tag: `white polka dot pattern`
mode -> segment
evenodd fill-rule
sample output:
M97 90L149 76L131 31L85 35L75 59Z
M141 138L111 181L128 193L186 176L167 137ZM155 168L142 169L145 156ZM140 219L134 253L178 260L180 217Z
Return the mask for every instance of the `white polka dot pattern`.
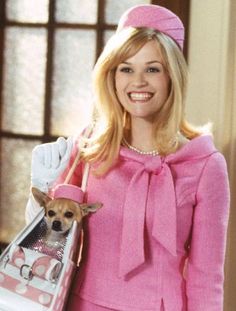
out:
M44 275L46 271L46 267L44 265L40 265L36 267L35 270L36 274L39 276L43 276Z
M55 259L53 257L50 261L50 265L54 265L55 261Z
M63 309L65 299L67 295L70 284L71 276L75 267L75 265L73 262L69 261L67 264L64 275L63 279L61 282L60 287L56 301L55 305L56 307L55 311L62 311Z
M43 293L45 294L41 294L39 297L39 302L44 305L47 305L51 300L51 299L50 295Z
M16 286L15 290L18 294L22 294L22 295L26 293L27 292L27 288L25 284L24 283L20 283Z
M17 267L21 267L24 263L24 260L21 258L16 258L14 261L14 262Z

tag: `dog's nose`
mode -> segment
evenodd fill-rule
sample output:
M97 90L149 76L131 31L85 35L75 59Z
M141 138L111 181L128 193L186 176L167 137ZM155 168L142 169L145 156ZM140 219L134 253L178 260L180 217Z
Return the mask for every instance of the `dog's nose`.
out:
M56 231L61 231L62 229L61 225L61 221L60 221L54 220L56 221L53 221L52 225L52 229Z

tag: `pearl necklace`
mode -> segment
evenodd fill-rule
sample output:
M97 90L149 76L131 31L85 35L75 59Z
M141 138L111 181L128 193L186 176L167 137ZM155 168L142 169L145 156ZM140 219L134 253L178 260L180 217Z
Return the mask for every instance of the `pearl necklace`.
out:
M137 153L144 155L156 156L160 153L156 150L148 151L143 151L131 145L127 142L125 138L122 139L124 140L122 140L125 146L126 146L131 150L136 152Z

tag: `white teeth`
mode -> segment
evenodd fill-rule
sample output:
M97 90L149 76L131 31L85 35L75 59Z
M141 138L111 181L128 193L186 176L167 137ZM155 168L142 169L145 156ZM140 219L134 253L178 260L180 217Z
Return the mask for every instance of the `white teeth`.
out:
M150 93L137 93L131 92L133 93L129 93L129 95L131 99L136 101L140 100L141 101L150 99L153 95Z

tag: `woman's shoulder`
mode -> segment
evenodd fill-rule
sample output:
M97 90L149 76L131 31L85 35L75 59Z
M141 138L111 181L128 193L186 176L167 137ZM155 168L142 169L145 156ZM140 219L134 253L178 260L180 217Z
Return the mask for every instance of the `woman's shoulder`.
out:
M179 136L178 144L178 148L175 153L169 154L167 157L168 160L175 161L186 161L200 159L205 159L209 157L213 154L216 153L220 153L215 146L212 136L213 135L206 134L208 135L200 135L192 139L188 139L182 135Z

